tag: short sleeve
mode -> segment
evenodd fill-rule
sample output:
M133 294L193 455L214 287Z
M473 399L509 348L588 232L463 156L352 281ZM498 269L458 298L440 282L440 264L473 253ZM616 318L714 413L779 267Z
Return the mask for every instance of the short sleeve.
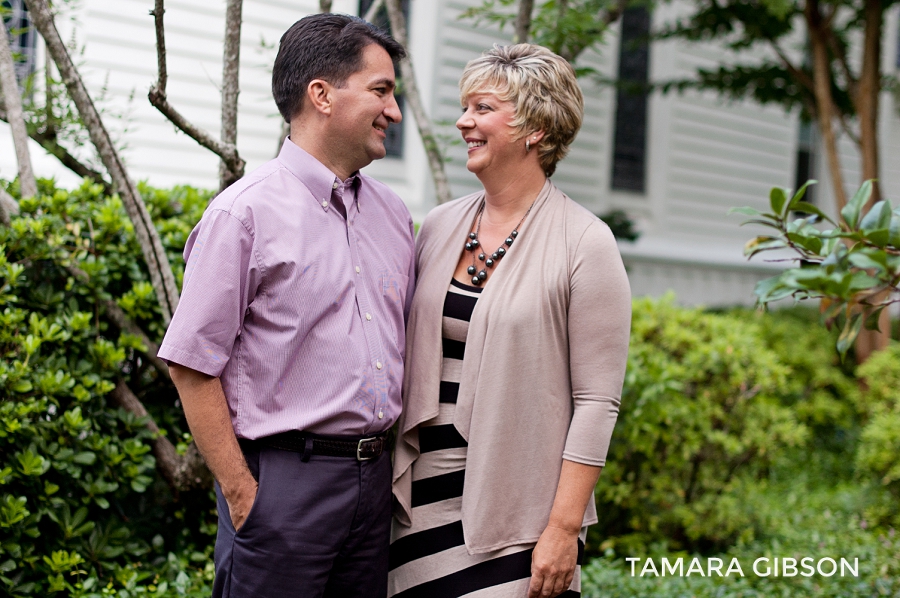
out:
M186 265L182 295L158 354L161 358L212 376L220 376L230 358L235 341L241 331L244 316L260 285L260 272L254 251L254 239L242 222L226 211L213 209L207 212L189 237L185 250Z

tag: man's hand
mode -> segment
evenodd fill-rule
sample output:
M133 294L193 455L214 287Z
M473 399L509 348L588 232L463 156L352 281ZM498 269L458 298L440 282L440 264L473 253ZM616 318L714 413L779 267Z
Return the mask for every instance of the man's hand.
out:
M531 571L531 580L528 592L528 598L541 598L554 597L566 591L572 583L577 562L578 550L578 531L570 531L558 527L548 526L542 534L533 552Z
M250 476L250 480L231 492L226 493L224 487L222 490L229 508L230 517L235 531L238 531L243 525L256 499L258 488L258 483Z

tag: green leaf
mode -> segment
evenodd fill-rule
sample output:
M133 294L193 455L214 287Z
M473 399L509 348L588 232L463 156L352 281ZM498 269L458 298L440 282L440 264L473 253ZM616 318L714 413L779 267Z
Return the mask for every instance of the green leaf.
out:
M33 385L30 381L26 380L19 380L12 385L11 389L15 392L24 394L33 390Z
M770 192L770 205L773 212L781 217L784 211L785 205L787 202L787 194L783 188L773 187Z
M849 228L856 229L859 222L859 217L863 206L867 203L871 196L872 192L872 180L867 180L860 188L854 196L841 211L841 215Z
M834 224L834 222L822 211L814 205L807 202L800 201L792 205L793 211L810 214L814 214L822 219Z
M728 210L727 214L741 214L751 216L758 216L762 215L762 212L754 208L747 206L742 207L733 207Z
M774 237L766 236L760 236L747 242L744 248L744 254L748 259L762 251L784 248L786 245L785 241Z
M892 214L890 205L887 201L881 200L872 206L860 223L860 228L867 232L879 229L889 229Z
M876 269L882 272L887 269L886 264L883 260L879 261L875 258L867 253L857 252L852 252L849 256L850 263L860 268L867 269Z
M96 460L96 453L85 451L87 452L82 452L75 455L73 460L77 463L85 465L92 465Z
M865 323L865 328L868 330L872 330L880 332L880 316L882 312L886 306L880 306L869 313L866 318Z
M801 202L804 196L809 185L818 183L816 180L808 180L798 189L791 199L786 209L786 213L792 210L796 210L796 205Z
M892 215L889 227L889 244L896 248L900 248L900 215L895 210Z
M863 320L860 314L855 314L846 321L837 342L837 349L842 359L846 357L847 352L857 337L863 324Z
M886 247L890 237L890 232L888 228L884 228L871 231L865 234L865 238L874 245L881 248Z

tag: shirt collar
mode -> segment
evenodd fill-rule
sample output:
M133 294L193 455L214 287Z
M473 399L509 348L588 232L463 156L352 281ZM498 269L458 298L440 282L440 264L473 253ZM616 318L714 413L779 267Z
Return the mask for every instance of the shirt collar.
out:
M286 138L278 155L278 160L308 188L314 199L324 210L328 210L331 203L332 191L341 185L346 185L345 193L350 189L354 194L354 198L357 202L362 179L358 170L345 181L341 181L332 171L313 156L291 141L290 138Z

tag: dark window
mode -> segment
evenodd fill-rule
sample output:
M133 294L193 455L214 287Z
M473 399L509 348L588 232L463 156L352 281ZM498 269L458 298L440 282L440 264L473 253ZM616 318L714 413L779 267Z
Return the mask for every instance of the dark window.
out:
M2 0L2 11L3 19L11 40L11 48L15 62L16 77L20 87L24 91L26 80L35 70L36 33L32 26L24 4L24 0Z
M387 156L402 158L403 154L403 128L402 124L391 124L386 132L385 147ZM377 11L374 19L370 22L391 34L391 30L389 20L386 9L383 2L381 6ZM359 16L364 16L373 2L373 0L359 0ZM402 0L402 11L408 23L409 13L409 0ZM404 98L401 92L396 95L396 100L401 111L404 112ZM395 74L399 79L399 69Z
M649 68L649 39L650 15L646 7L632 7L625 11L622 18L619 59L618 80L615 120L612 189L645 192L647 117Z
M815 127L811 121L801 120L799 125L796 162L795 182L794 189L799 189L802 185L815 176L815 154L816 132ZM809 186L803 200L811 203L815 203L815 186Z

